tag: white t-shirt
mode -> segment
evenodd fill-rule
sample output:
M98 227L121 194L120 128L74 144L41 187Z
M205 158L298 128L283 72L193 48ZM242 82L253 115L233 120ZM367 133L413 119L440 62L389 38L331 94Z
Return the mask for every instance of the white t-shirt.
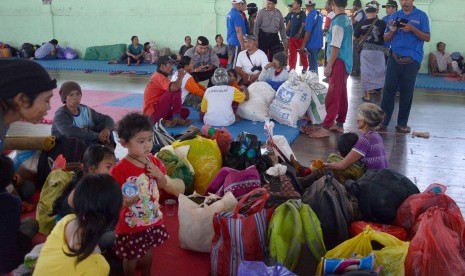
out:
M182 101L180 102L184 103L184 101L188 94L189 93L186 88L186 84L189 78L192 77L188 72L186 72L183 78L181 88L181 97ZM171 81L173 82L177 80L178 76L178 71L176 71L173 75Z
M234 97L234 87L223 85L225 86L214 86L207 89L204 95L205 100L208 102L208 108L205 114L204 119L204 123L213 126L229 126L235 122L235 116L232 108L232 104Z
M448 64L451 64L452 60L450 55L448 53L442 54L442 53L438 51L434 51L433 54L435 55L438 67L439 72L446 72L448 68Z
M269 63L266 55L262 50L258 49L257 50L254 54L250 55L250 61L246 54L247 50L241 51L238 55L236 65L236 67L241 67L244 72L249 75L253 75L260 74L260 71L256 71L252 72L251 70L254 65L256 66L260 66L263 68Z

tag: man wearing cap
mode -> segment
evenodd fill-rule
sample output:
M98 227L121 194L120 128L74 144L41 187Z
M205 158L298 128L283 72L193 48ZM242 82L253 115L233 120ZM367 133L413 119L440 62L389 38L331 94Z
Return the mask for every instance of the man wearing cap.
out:
M392 41L391 48L392 53L388 59L384 88L381 103L381 107L386 114L385 118L379 130L382 131L386 129L391 119L394 107L397 87L400 87L399 109L398 113L396 131L402 133L409 133L411 128L407 126L413 98L413 94L417 75L422 60L424 55L424 42L430 42L430 28L427 14L413 6L414 0L402 0L402 9L392 14L390 22L385 31L384 37L385 41Z
M212 86L210 79L213 74L215 69L219 67L220 63L218 56L214 52L211 46L209 46L209 40L203 36L199 36L196 45L192 48L186 51L185 56L191 57L191 61L193 65L193 69L191 72L191 74L197 82L209 80L208 87Z
M386 24L387 25L388 25L392 14L397 11L398 7L397 2L394 0L390 0L385 4L387 5L382 5L383 8L385 8L386 14L382 19ZM384 50L388 53L389 48L390 50L391 41L385 41L384 46L388 49ZM385 55L387 58L388 54L385 54Z
M247 8L249 19L248 17L249 31L248 35L249 34L253 34L255 21L257 15L258 9L256 4L254 3L251 3L247 4Z
M300 48L300 53L305 54L305 48L308 54L308 59L309 69L317 74L318 74L318 54L320 50L323 46L323 32L322 28L323 22L323 17L321 13L314 8L316 4L314 0L305 0L306 8L308 12L305 25L305 33L302 44Z
M51 79L48 73L42 66L35 62L26 60L16 59L11 60L0 60L0 149L0 153L4 145L4 140L10 124L17 121L22 120L32 123L38 123L47 113L50 108L50 100L53 95L53 89L57 87L55 79ZM0 254L2 259L4 254Z
M303 44L303 40L305 32L305 24L306 16L305 12L301 8L302 4L302 0L295 0L292 5L292 12L288 15L288 19L286 29L288 30L289 40L289 69L291 70L296 68L297 58L297 54ZM303 68L302 71L304 74L308 67L308 59L306 53L300 52L300 62Z
M280 11L275 7L278 0L268 0L266 3L266 8L261 9L258 13L255 23L254 30L254 36L259 39L257 40L259 49L263 51L267 56L269 61L271 61L272 57L275 53L283 51L286 53L288 52L288 40L286 34L286 28L284 23L284 19ZM281 44L280 37L282 41L283 45Z
M262 70L268 63L268 59L266 55L262 50L258 49L257 44L256 37L253 35L248 35L243 39L245 40L246 50L239 53L236 65L236 69L238 74L241 78L244 85L248 86L249 85L257 80Z
M227 39L229 57L228 62L228 68L234 68L237 60L237 57L240 51L245 49L245 45L243 40L243 36L247 34L245 23L242 16L241 12L244 5L243 0L232 0L232 7L227 15L226 20L227 34L226 41Z
M167 55L159 57L157 64L158 69L151 77L144 91L143 113L149 116L152 123L156 123L162 119L165 126L169 127L173 127L177 125L186 125L190 124L190 121L185 119L189 116L189 110L182 107L181 94L181 90L182 82L185 72L182 68L178 70L178 77L175 81L171 81L168 77L173 71L174 59Z

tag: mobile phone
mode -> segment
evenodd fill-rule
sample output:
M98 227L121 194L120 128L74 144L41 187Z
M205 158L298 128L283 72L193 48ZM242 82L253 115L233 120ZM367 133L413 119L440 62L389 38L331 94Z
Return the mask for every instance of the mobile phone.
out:
M398 17L400 18L397 18L395 22L395 26L398 28L401 28L405 26L409 21L408 19L402 18Z

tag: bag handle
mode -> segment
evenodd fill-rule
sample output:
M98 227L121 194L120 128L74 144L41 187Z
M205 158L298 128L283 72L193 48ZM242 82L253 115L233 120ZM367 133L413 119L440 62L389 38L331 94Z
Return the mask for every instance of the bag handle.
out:
M376 22L378 21L378 18L376 18L372 23L370 27L363 37L361 37L357 45L357 47L359 47L365 42L369 35L372 31Z
M254 214L264 209L265 204L269 197L269 195L266 189L264 188L257 188L242 197L238 203L233 213L233 218L238 218L241 210L242 208L246 208L249 210L253 210L251 211L253 212L248 215ZM256 197L256 198L252 203L246 204L244 203L249 199L254 197Z

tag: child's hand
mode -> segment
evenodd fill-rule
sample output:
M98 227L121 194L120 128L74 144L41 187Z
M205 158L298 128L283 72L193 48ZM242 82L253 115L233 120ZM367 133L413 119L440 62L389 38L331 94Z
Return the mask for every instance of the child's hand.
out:
M123 195L123 207L129 207L137 203L139 199L139 196L129 197L127 197Z
M158 167L151 161L149 157L146 157L147 162L146 164L146 168L148 175L152 177L157 179L164 178L164 175Z

